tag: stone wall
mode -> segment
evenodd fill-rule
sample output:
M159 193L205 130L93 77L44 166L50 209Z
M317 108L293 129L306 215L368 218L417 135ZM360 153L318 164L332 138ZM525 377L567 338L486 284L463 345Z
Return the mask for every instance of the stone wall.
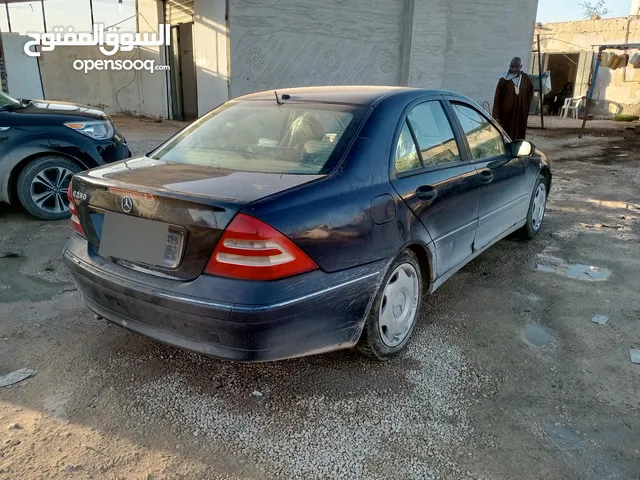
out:
M608 19L591 20L545 24L536 28L536 34L541 34L541 48L543 53L577 53L596 52L598 45L640 43L640 16ZM616 70L601 67L596 81L593 95L596 113L612 115L617 113L640 114L640 69L629 67ZM629 53L640 53L640 48Z

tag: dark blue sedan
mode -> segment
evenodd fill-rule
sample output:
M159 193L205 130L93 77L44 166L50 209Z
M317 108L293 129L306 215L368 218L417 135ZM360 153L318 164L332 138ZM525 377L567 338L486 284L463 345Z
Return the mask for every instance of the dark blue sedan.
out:
M512 141L486 112L468 98L452 92L403 88L357 86L296 88L257 93L234 99L208 113L145 157L122 161L75 175L68 191L74 233L63 254L88 309L118 325L169 344L216 357L241 361L268 361L354 347L377 359L389 359L403 350L413 332L424 295L434 291L456 271L500 239L519 230L524 237L533 238L541 229L552 176L548 159L528 141Z

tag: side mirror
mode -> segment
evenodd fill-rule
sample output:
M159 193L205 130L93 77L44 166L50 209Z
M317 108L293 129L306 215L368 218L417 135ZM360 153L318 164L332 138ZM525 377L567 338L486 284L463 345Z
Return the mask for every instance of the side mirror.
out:
M535 147L533 143L526 141L515 141L510 144L511 152L513 157L528 157L533 155L535 151Z

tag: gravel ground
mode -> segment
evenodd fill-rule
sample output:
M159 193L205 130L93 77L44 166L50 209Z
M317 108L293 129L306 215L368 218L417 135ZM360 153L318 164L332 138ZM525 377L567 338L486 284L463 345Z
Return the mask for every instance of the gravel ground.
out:
M16 208L0 207L0 251L20 251L18 258L0 258L0 374L29 366L39 373L16 386L0 390L0 479L78 478L131 479L397 479L475 478L562 479L638 478L640 366L630 363L629 348L640 346L640 297L640 248L638 243L640 138L614 122L589 122L589 135L578 141L575 122L551 120L552 130L531 130L531 139L553 159L555 176L543 233L533 243L507 238L477 258L428 299L407 352L391 362L377 364L349 351L268 364L238 364L215 360L165 346L98 320L84 308L60 260L61 249L70 232L69 222L46 223L34 220ZM181 126L119 120L135 154L150 150ZM610 270L610 276L601 281L568 278L567 271L577 263ZM535 347L526 333L538 329L551 335L547 346ZM595 313L611 317L606 326L590 322Z

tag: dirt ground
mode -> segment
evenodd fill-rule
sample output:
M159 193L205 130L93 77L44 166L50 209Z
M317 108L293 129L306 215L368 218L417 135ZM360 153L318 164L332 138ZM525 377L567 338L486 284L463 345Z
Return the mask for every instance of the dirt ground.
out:
M441 478L522 479L640 479L640 365L631 363L629 349L640 345L640 135L628 129L634 125L590 121L585 138L577 139L578 121L547 119L547 130L530 129L530 139L553 160L554 179L543 232L531 243L509 237L479 256L428 299L407 353L392 362L374 363L348 351L270 364L248 365L219 361L171 348L98 320L85 309L60 260L62 247L72 231L68 221L49 223L34 220L18 209L0 206L0 253L15 252L18 257L0 258L0 375L22 368L38 369L34 377L11 387L0 388L0 479L328 479L422 479ZM137 154L173 133L181 124L116 119ZM594 314L610 317L604 326L591 321Z

